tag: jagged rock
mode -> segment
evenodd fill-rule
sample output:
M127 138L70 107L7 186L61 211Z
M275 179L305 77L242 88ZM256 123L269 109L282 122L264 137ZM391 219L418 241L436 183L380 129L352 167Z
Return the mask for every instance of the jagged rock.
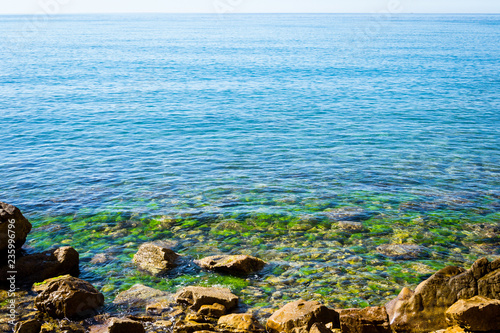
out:
M54 250L45 251L45 252L18 257L16 261L16 272L17 270L16 282L19 285L30 285L35 282L40 282L49 278L55 277L66 274L77 275L79 270L79 254L75 249L69 246L65 246ZM10 270L7 265L0 268L0 281L5 281L10 274L6 273Z
M109 323L108 328L108 332L111 333L145 333L145 331L144 327L142 323L125 318L112 318Z
M421 246L412 244L384 244L377 247L376 250L380 253L386 256L396 259L415 259L426 253L425 252L425 248Z
M228 311L236 306L238 302L238 298L236 295L232 294L230 290L226 288L214 288L189 286L184 288L176 294L175 298L178 303L187 305L191 306L192 309L197 310L203 305L211 305L215 303L222 304Z
M212 256L204 258L200 260L196 260L195 263L200 266L206 269L211 270L218 271L235 274L242 274L247 275L256 272L260 270L264 267L266 263L262 260L251 256L245 255L221 255L217 256Z
M264 332L265 330L263 326L250 314L231 314L220 317L217 324L222 332L240 333L253 332Z
M388 315L384 307L369 307L362 309L352 309L338 310L340 315L340 325L343 333L391 333Z
M14 243L12 243L16 249L21 248L25 243L28 233L31 231L32 227L31 223L26 219L18 208L12 205L0 201L0 253L7 253L7 249L11 250L9 247L9 239L12 239ZM9 225L13 225L14 227L9 227ZM13 224L9 223L14 220Z
M147 271L153 275L159 275L164 273L175 266L175 262L179 256L173 251L165 245L159 242L153 243L147 243L143 244L139 247L138 252L134 255L133 260L141 270Z
M198 313L199 314L205 316L211 317L218 318L222 316L226 313L226 309L224 305L217 303L213 303L215 304L207 305L203 305L199 308Z
M478 281L478 295L495 299L500 299L500 268L497 268L496 270L489 273L480 279Z
M334 310L328 308L316 301L309 301L299 300L287 304L272 315L268 320L266 326L269 333L279 333L283 332L288 333L304 333L308 332L314 323L321 323L325 325L332 322L332 328L339 328L339 314Z
M159 301L168 299L170 295L169 293L139 284L136 284L129 289L118 294L114 299L113 304L120 305L140 306L144 306L148 303L159 302Z
M45 290L51 282L68 278L72 276L68 274L65 275L63 275L52 278L50 278L38 283L34 283L31 289L33 291L39 294Z
M480 296L476 296L466 300L462 299L458 301L449 308L447 310L445 314L446 320L449 326L453 326L454 325L462 327L474 332L500 330L500 300L494 300Z
M414 293L409 298L395 303L393 308L388 308L388 312L392 328L398 331L415 332L428 332L446 328L445 311L459 299L468 299L478 294L478 290L479 280L482 283L484 292L481 296L495 298L495 283L491 284L490 281L494 282L495 277L498 270L491 272L492 267L496 267L496 263L492 265L488 260L483 258L476 261L469 270L450 266L438 271L428 279L419 284ZM493 285L493 289L485 285L491 286Z
M39 333L41 329L42 324L37 320L35 319L31 319L26 321L18 322L15 326L15 333Z
M364 231L364 226L361 222L347 221L339 221L338 223L338 227L343 230L349 232L355 233Z
M72 277L51 282L44 291L35 298L35 305L38 310L46 313L55 318L83 318L93 314L100 307L104 304L104 296L89 283L80 279Z

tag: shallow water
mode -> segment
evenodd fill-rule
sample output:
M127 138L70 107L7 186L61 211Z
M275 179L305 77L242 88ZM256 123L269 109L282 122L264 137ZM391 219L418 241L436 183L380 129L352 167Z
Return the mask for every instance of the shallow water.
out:
M335 306L379 305L390 299L404 286L413 287L441 267L451 264L467 266L480 257L499 258L500 252L498 230L493 228L500 223L500 102L500 16L409 15L395 16L379 21L368 15L128 15L88 16L62 16L50 19L39 31L19 35L29 17L1 16L0 128L3 146L0 158L1 200L18 205L35 226L27 243L28 251L37 251L58 245L72 245L80 252L82 275L104 291L109 301L119 292L139 282L172 292L184 284L224 285L233 289L247 305L274 308L296 298L316 299ZM176 251L186 256L186 264L162 278L153 278L137 271L130 260L141 243L157 239L169 240ZM245 279L199 271L189 260L218 253L251 253L271 263L262 273ZM375 248L385 243L411 243L425 247L416 260L400 260L382 256ZM365 229L362 233L347 232L337 227L340 220L362 221ZM105 263L90 263L97 253L107 253Z

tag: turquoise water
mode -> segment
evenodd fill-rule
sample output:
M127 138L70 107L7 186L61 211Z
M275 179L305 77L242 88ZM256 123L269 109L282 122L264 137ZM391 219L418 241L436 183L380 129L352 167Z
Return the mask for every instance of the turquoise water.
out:
M170 291L189 284L230 286L248 305L274 308L294 298L317 299L336 306L378 305L392 298L404 286L412 287L438 269L449 264L467 266L480 257L499 258L499 233L494 228L500 221L500 16L411 15L393 16L377 20L368 15L124 15L92 16L55 16L34 31L23 30L30 17L0 16L0 108L1 148L0 158L1 200L18 205L35 226L26 247L30 252L70 243L80 252L82 275L104 291L108 299L137 282ZM221 253L244 253L256 255L271 263L261 274L247 278L235 278L204 272L189 263L158 279L139 273L129 261L141 243L157 239L171 240L174 249L189 259ZM384 257L375 250L378 245L388 243L419 244L426 249L418 259L407 261ZM364 233L350 233L338 228L339 219L363 222ZM108 255L104 263L90 263L97 252Z

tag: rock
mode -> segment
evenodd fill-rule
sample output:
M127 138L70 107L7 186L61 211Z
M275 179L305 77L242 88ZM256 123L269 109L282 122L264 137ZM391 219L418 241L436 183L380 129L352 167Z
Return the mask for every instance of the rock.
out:
M17 249L21 248L25 243L28 233L31 231L32 227L31 223L25 218L17 207L0 201L0 253L7 253L7 249L11 250L14 248L9 248L9 239L12 239L11 244ZM13 227L9 227L9 225L13 225Z
M189 286L184 288L176 294L175 298L177 303L183 304L191 306L192 309L197 310L203 305L211 305L215 303L218 303L222 305L228 310L234 308L238 303L238 298L236 295L232 294L230 290L226 288L215 288L199 287Z
M38 294L42 292L47 288L50 283L51 282L69 278L72 275L67 274L65 275L63 275L52 278L50 278L38 283L34 283L31 289Z
M37 320L35 319L31 319L26 321L18 322L15 326L15 333L39 333L41 329L42 324Z
M350 221L355 221L368 218L369 216L367 211L360 207L338 207L340 208L331 209L325 212L326 216L331 219L337 221L349 220Z
M264 267L266 263L262 260L251 256L245 255L222 255L218 256L212 256L204 258L200 260L196 260L195 263L200 266L206 269L211 270L218 271L235 274L242 274L247 275L256 272L260 270Z
M332 333L332 330L331 330L324 325L325 324L319 323L314 323L311 327L309 333Z
M18 285L30 285L35 282L40 282L50 278L66 274L77 275L79 271L79 254L75 249L69 246L64 246L55 250L51 250L40 253L28 255L17 258L16 262L17 280ZM0 281L5 281L8 276L9 266L4 266L0 268Z
M104 304L104 296L89 283L80 279L72 277L58 280L51 282L44 291L35 298L35 305L38 310L46 313L55 318L67 318L74 319L83 318L93 314L100 307Z
M141 284L136 284L129 289L118 294L114 299L113 304L117 305L144 306L148 303L159 302L159 301L168 299L170 295L169 293L145 286Z
M146 305L146 311L148 314L155 315L160 315L165 312L170 312L174 311L174 307L180 305L174 304L173 305L169 299L164 299L162 300L154 300Z
M462 299L458 301L449 308L447 310L445 314L446 320L449 326L459 326L474 332L500 330L500 300L494 300L480 296L476 296L466 300Z
M199 314L205 316L211 317L218 318L222 316L226 313L226 309L224 305L217 303L213 303L215 304L207 305L203 305L199 308L198 313Z
M401 305L401 303L408 300L414 293L413 291L406 287L404 287L395 299L392 300L385 305L386 310L388 314L389 318L393 318L395 308Z
M190 333L208 330L211 331L214 329L213 325L212 325L208 323L200 323L192 321L179 321L174 325L173 332L176 333Z
M220 317L217 324L222 332L244 333L247 332L264 332L265 330L263 326L250 314L231 314Z
M340 318L340 325L343 333L391 333L391 328L389 322L389 318L385 308L383 307L369 307L362 309L353 309L339 310Z
M279 310L272 314L272 315L268 320L266 326L268 332L273 333L279 333L283 332L288 333L304 333L308 332L314 323L321 323L325 325L332 322L332 328L339 328L339 314L335 311L328 308L316 301L309 301L299 300L287 304Z
M341 230L342 228L344 231L356 233L354 232L360 232L364 231L364 227L362 223L361 222L347 221L340 221L338 222L338 226Z
M386 256L396 259L415 259L426 253L425 252L425 248L421 246L412 244L384 244L377 247L376 250L380 253Z
M108 332L111 333L145 333L145 331L144 327L142 323L125 318L112 318L109 323L108 326Z
M478 280L478 295L495 299L500 299L500 268L497 268L496 270L489 273L483 277Z
M173 251L158 241L154 243L147 243L143 244L139 247L138 252L134 255L133 260L138 266L142 270L146 271L154 275L159 275L164 273L175 266L175 262L179 256Z
M164 329L168 329L172 327L173 325L174 324L170 321L166 320L158 320L153 323L154 326Z
M496 266L484 259L479 259L467 270L451 266L445 268L437 272L428 279L419 284L415 291L409 298L392 303L393 308L387 308L392 328L398 331L415 332L428 332L446 328L445 311L458 300L471 298L477 295L480 289L484 292L480 296L491 298L495 298L496 292L495 278L498 270L491 272L491 268Z

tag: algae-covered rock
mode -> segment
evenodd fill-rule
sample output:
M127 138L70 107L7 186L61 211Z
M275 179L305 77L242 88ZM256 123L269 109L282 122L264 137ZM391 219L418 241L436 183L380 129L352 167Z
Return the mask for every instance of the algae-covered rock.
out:
M142 244L139 248L138 252L134 255L133 260L138 266L139 268L152 274L153 275L158 275L164 273L175 266L175 262L179 256L173 251L164 244L160 242L156 242L154 243L148 243Z
M217 325L220 331L225 332L239 333L254 332L264 332L265 330L263 326L250 314L246 313L247 314L231 314L220 317L218 321Z
M250 256L246 255L220 255L218 256L212 256L204 258L200 260L196 260L195 263L200 266L206 269L223 272L235 274L248 274L256 272L260 270L264 267L266 263L262 260L255 257Z
M12 205L0 201L0 253L8 253L6 251L9 247L9 239L12 239L13 244L16 249L21 248L25 243L28 233L31 231L32 227L31 223L26 219L18 208Z
M74 277L69 277L50 282L46 289L35 298L35 305L38 310L46 313L55 318L75 318L75 319L87 317L94 313L100 307L104 304L104 296L98 291L88 282Z
M184 288L176 294L175 298L178 303L191 306L192 309L197 310L203 305L211 305L216 303L221 304L228 310L229 310L237 306L238 302L238 298L236 295L232 294L230 290L226 288L202 287L189 286Z
M325 211L326 216L331 220L340 221L355 221L363 219L368 218L370 214L364 209L360 207L352 206L347 206L345 207L341 207Z
M288 333L297 333L308 332L314 323L321 323L325 325L331 323L333 328L339 328L339 314L334 310L330 309L316 301L309 301L299 300L287 304L272 315L267 321L266 327L269 333L279 333L283 332Z
M467 329L471 331L478 332L500 330L500 300L494 300L480 296L476 296L467 300L462 299L453 304L450 308L448 308L445 314L448 325L452 326L456 325Z
M17 258L16 263L16 272L17 270L16 283L19 285L30 285L35 282L40 282L50 278L66 274L77 275L79 271L79 254L75 249L69 246L64 246L55 250L51 250L40 253L28 255ZM11 270L6 266L2 266L0 269L0 281L5 281L9 275L7 272Z

